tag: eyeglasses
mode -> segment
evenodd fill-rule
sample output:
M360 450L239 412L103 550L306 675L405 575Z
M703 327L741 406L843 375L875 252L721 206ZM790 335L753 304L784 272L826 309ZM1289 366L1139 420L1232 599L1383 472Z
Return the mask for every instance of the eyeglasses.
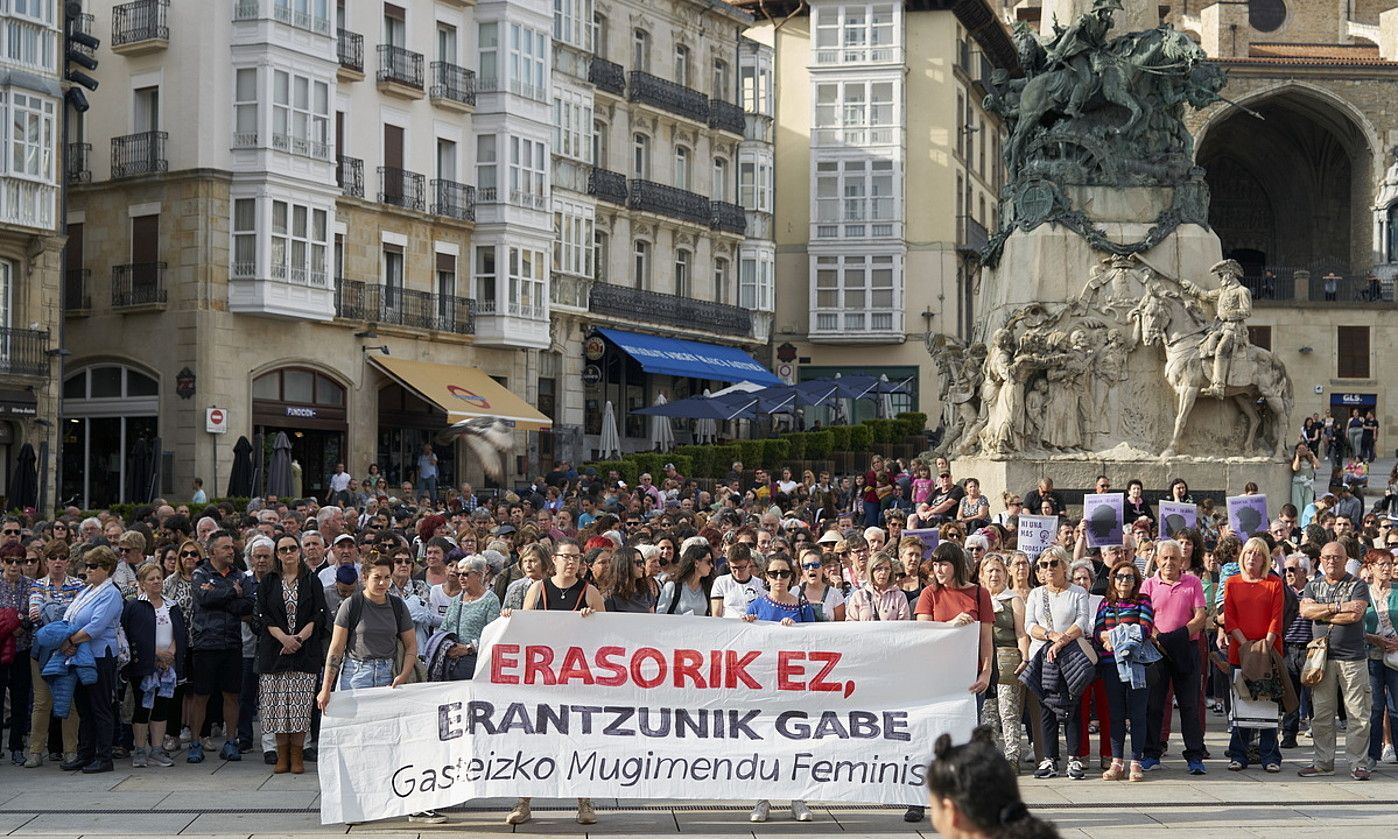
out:
M1048 569L1056 567L1060 564L1060 560L1056 559L1042 561L1037 563L1037 567L1041 569Z
M1284 573L1291 574L1300 573L1300 569L1295 566L1288 566L1284 568Z
M982 553L986 551L986 548L978 546L972 546L967 548L967 551L971 552L975 552Z
M101 563L92 562L88 562L84 564L86 568L90 570L94 569L98 569L103 567Z
M11 557L3 559L3 564L8 565L17 565L28 560L22 560L18 558Z
M783 579L790 578L792 574L791 570L776 569L774 570L770 570L765 573L767 577L775 579Z
M822 563L818 562L811 563L802 563L801 568L808 570L817 570L822 567Z
M1342 554L1321 554L1320 559L1326 560L1324 559L1339 561L1347 561L1349 556Z
M1135 577L1131 573L1113 574L1113 579L1117 581L1134 581Z
M581 554L577 553L558 553L553 556L560 559L577 561L581 558Z
M410 558L395 558L394 563L398 565L412 565L414 561Z
M299 549L298 545L291 544L293 545L287 545L279 546L276 550L277 553L289 554L296 553Z
M123 553L138 552L139 549L132 547L122 547L118 550Z
M3 529L5 530L0 530L0 534L7 535L20 535L22 530L16 529Z
M178 554L182 558L197 558L201 555L196 551L183 551Z

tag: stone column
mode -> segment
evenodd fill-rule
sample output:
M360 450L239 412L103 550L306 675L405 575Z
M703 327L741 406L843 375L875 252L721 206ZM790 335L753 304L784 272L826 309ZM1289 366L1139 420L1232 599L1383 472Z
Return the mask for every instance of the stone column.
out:
M1110 36L1152 29L1159 25L1158 3L1139 0L1124 0L1122 10L1114 10L1114 24ZM1060 26L1068 26L1080 16L1092 10L1095 0L1043 0L1041 8L1041 36L1053 37L1053 25L1055 17Z

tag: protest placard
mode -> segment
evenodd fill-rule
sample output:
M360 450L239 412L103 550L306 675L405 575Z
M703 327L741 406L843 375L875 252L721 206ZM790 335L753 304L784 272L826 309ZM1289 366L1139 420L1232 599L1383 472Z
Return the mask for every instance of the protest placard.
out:
M1085 494L1084 499L1084 519L1086 523L1086 535L1088 547L1093 548L1122 545L1124 528L1124 496L1120 493L1105 493L1101 494Z
M605 797L731 800L766 798L918 805L926 803L925 771L940 733L965 742L976 721L976 699L968 690L976 675L978 629L912 622L775 624L645 615L517 612L486 627L474 680L336 692L322 718L318 766L323 824L377 820L487 797Z
M1018 528L1017 547L1033 560L1045 549L1054 543L1058 522L1058 516L1042 516L1020 515L1018 519Z
M938 530L932 528L924 529L904 529L903 535L919 538L923 544L923 555L924 559L930 558L933 550L939 545L939 535Z
M1160 534L1164 537L1173 538L1178 531L1187 528L1193 528L1197 526L1197 506L1189 502L1175 502L1162 500L1159 505Z
M1269 523L1267 499L1264 494L1229 496L1226 500L1229 526L1232 531L1241 538L1245 539L1256 533L1266 531Z

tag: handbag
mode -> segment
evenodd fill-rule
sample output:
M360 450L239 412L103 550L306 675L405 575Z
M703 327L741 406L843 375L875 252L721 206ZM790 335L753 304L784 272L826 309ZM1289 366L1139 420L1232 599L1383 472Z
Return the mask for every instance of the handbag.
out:
M1088 640L1084 636L1080 636L1075 639L1080 649L1094 666L1098 664L1099 660L1099 656L1096 650ZM1051 619L1050 597L1046 588L1041 588L1044 602L1044 614L1047 619Z
M1328 655L1328 638L1322 637L1314 639L1307 644L1307 650L1300 676L1301 683L1308 687L1316 687L1322 680L1326 670Z
M998 672L997 684L1018 684L1019 680L1016 671L1023 660L1018 647L999 647L995 649Z

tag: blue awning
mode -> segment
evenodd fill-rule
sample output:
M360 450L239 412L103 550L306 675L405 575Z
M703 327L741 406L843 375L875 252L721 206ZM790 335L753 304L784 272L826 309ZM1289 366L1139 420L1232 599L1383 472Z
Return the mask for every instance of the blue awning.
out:
M775 385L783 383L749 354L737 348L686 340L639 334L608 328L598 328L601 334L637 361L647 373L731 382L747 381L763 385Z

